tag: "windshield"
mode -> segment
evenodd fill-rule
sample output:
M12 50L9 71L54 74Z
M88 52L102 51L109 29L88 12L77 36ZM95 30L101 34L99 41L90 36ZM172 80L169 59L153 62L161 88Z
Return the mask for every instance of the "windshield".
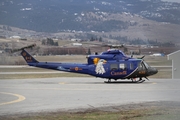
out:
M139 63L139 68L142 69L148 69L149 67L149 65L144 61L143 61Z
M148 70L149 66L145 61L141 62L144 63L145 66Z

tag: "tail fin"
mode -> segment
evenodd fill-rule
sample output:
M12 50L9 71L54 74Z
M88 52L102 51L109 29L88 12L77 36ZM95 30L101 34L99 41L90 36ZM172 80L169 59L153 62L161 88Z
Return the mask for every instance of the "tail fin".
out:
M24 58L27 63L37 63L39 62L28 53L28 52L23 49L21 53L22 57Z

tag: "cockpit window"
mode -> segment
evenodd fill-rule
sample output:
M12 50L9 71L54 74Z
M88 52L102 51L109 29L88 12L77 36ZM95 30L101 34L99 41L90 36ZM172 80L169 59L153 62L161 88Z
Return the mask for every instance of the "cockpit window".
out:
M146 68L149 68L149 65L145 62L143 61L144 64Z
M140 62L139 64L139 68L142 69L146 68L145 67L143 63L144 62Z
M145 62L143 61L139 63L139 68L144 69L148 69L149 67L149 65Z

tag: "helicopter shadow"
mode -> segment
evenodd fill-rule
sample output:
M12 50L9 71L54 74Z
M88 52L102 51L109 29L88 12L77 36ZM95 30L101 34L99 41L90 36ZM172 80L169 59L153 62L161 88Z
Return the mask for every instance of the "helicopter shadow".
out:
M135 82L129 81L115 81L107 82L109 81L99 82L71 82L67 84L138 84L142 83L145 84L142 82L146 81L144 80L140 81L133 81Z
M108 82L110 81L104 81L104 83L109 84L139 84L144 82L146 80L143 80L139 81L114 81Z

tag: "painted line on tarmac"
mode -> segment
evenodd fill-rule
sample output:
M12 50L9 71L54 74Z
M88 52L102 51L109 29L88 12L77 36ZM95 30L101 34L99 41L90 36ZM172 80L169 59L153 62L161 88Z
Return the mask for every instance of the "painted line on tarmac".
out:
M68 84L65 82L61 82L58 84Z
M11 104L15 103L20 102L26 99L24 96L17 94L4 92L0 92L0 94L3 94L10 95L18 97L18 99L16 100L11 101L2 103L0 103L0 106L3 105Z

